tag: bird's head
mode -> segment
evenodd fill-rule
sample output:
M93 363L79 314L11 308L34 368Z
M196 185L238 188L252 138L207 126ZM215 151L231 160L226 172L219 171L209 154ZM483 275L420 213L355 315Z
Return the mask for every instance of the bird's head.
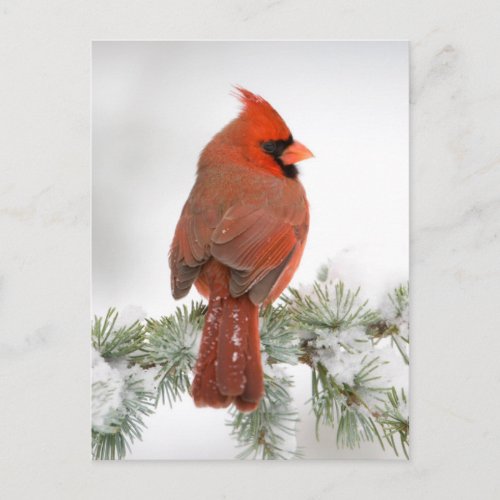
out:
M274 108L263 98L237 85L234 94L241 102L243 106L238 117L222 130L215 139L218 144L222 143L231 148L233 154L238 154L242 160L254 167L266 170L276 175L295 178L298 172L295 163L313 157L311 151L299 142L294 139L287 125Z

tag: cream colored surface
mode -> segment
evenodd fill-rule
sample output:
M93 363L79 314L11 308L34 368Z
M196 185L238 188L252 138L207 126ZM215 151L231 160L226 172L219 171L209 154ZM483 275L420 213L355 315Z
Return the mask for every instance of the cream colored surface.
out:
M497 498L500 436L498 429L499 349L498 321L499 241L499 83L498 46L499 3L495 1L336 1L303 2L296 0L268 1L176 2L111 2L3 2L0 7L0 46L2 111L0 160L1 170L1 336L0 395L2 499L124 498L217 499L275 498L308 499L409 498ZM89 107L90 39L199 38L288 38L409 39L412 43L412 330L413 334L412 407L412 461L408 463L337 461L282 464L242 463L91 463L89 455L89 361L88 338L90 271Z

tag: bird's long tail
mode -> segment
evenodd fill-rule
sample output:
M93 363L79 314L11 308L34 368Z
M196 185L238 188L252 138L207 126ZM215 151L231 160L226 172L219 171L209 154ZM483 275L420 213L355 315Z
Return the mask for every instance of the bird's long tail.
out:
M194 378L191 390L196 405L218 408L226 407L233 401L240 411L252 411L256 409L264 392L263 374L260 350L260 339L258 327L258 307L250 301L247 295L235 299L229 295L224 297L218 296L210 296Z

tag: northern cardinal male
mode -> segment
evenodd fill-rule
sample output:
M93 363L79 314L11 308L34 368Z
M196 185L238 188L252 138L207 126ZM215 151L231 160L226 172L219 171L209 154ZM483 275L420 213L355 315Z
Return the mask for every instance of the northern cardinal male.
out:
M295 163L313 156L307 148L294 139L285 122L266 100L240 87L235 88L243 106L241 113L215 136L202 151L199 161L196 181L182 211L170 250L171 285L174 298L184 297L194 283L199 292L209 300L191 392L196 406L226 407L233 402L239 410L248 412L256 409L264 392L259 330L259 305L273 302L289 283L301 259L309 226L309 208L304 189L297 177L298 172Z

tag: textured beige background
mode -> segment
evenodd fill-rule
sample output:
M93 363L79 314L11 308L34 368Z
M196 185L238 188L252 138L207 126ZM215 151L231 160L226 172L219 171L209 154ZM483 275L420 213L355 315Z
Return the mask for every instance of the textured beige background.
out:
M141 1L43 1L1 1L0 6L0 94L2 101L0 124L0 233L2 237L0 271L0 439L1 497L8 499L78 499L125 498L212 499L281 498L300 499L359 498L498 498L500 443L498 426L500 369L498 324L499 238L499 98L498 31L500 7L497 1L295 1ZM92 463L89 458L89 356L88 343L90 272L90 136L90 39L282 38L409 39L412 43L412 322L413 341L412 398L412 462L406 463L337 461L297 463Z

